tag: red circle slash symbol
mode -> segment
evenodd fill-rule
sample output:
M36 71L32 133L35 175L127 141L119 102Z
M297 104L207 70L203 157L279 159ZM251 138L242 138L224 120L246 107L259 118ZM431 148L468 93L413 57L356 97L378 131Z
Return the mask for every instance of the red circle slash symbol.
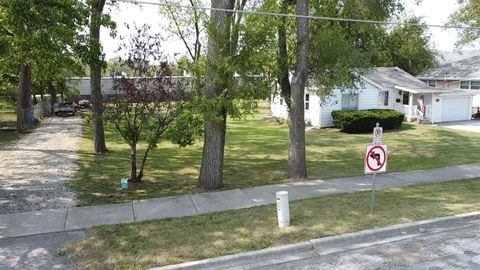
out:
M386 154L385 149L379 146L373 146L375 147L371 148L366 157L366 164L367 166L370 170L375 172L381 170L383 167L385 163L386 159ZM373 168L370 164L368 159L371 158L375 159L376 162L378 167L377 168ZM383 152L383 156L384 158L383 163L380 159L380 156L382 155L375 153L376 148L377 149L380 149L381 152Z

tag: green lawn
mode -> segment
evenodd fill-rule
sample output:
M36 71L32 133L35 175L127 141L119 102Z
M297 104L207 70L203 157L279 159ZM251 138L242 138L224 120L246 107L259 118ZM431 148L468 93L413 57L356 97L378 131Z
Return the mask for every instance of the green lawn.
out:
M129 176L129 148L115 132L111 126L107 126L106 138L108 147L112 152L106 156L93 155L91 124L86 124L80 154L81 160L78 174L71 187L77 192L80 205L87 205L124 202L130 200L183 194L197 191L196 184L201 160L202 142L189 147L183 148L167 143L163 143L151 154L147 164L144 182L124 193L119 190L120 176ZM265 102L258 113L243 121L229 120L228 125L224 172L226 189L279 183L287 181L286 177L288 146L288 127L269 124L262 119L269 112ZM458 131L426 125L404 124L402 128L384 133L384 142L389 144L389 171L402 171L440 167L451 165L477 162L480 151L480 134ZM359 175L363 175L363 157L366 144L371 143L371 133L358 135L341 133L336 129L324 129L306 132L308 171L311 178L325 179Z
M14 104L8 103L4 101L0 101L0 128L7 127L11 127L15 128L16 124L16 109ZM0 130L0 146L8 144L13 142L19 139L23 135L16 132L9 131L1 132Z
M447 182L439 184L427 184L382 190L377 193L377 210L375 216L369 215L370 192L349 193L301 201L291 202L291 227L285 230L278 229L276 221L276 207L272 205L240 210L207 214L199 216L108 226L102 226L91 229L89 238L81 242L67 245L58 254L68 253L69 257L82 269L146 269L151 267L197 260L218 256L259 249L360 230L480 210L480 179Z
M0 101L0 127L5 126L15 126L16 120L16 110L15 105L4 101Z

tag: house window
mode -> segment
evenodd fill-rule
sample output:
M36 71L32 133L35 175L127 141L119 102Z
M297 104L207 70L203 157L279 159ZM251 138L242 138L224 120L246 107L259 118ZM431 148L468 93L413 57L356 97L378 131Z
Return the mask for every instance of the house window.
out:
M461 81L460 84L460 89L470 89L470 82L468 81Z
M305 94L305 110L309 110L309 94Z
M476 90L480 90L480 81L471 81L471 85L470 89Z
M379 104L383 104L383 106L388 106L389 92L387 91L380 91L379 94Z
M283 98L280 98L280 105L283 105Z
M358 110L359 97L358 94L342 94L342 110Z
M428 86L432 87L436 87L437 83L437 81L435 80L428 80Z
M409 103L409 92L405 92L404 90L402 97L403 102L401 103L404 105L408 105Z

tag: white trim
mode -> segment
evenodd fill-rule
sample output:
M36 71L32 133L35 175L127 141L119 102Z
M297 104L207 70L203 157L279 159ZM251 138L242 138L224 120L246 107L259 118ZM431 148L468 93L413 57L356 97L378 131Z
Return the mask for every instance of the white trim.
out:
M465 92L461 91L463 92L457 92L441 93L439 95L440 97L451 96L473 96L477 94L469 92Z

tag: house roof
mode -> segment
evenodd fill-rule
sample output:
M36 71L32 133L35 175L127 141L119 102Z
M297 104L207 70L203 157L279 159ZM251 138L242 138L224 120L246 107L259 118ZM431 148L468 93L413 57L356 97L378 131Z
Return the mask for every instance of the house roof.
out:
M368 82L372 83L381 88L388 90L396 89L414 93L432 93L447 92L451 92L451 90L440 89L428 86L422 81L403 70L397 67L377 67L368 70L362 77Z
M455 60L444 63L435 68L432 68L424 72L417 76L418 78L425 79L452 80L480 80L480 55L474 55L466 58L458 58L461 60Z

